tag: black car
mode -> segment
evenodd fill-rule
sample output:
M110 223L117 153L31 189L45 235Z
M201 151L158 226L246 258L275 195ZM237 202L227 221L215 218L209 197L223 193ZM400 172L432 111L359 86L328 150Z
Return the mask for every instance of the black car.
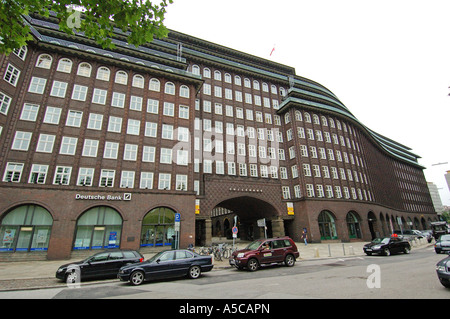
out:
M121 281L129 281L133 285L139 285L147 280L175 277L187 276L193 279L198 278L202 272L210 271L213 267L212 258L211 256L203 256L188 250L169 250L160 252L145 262L137 264L125 266L119 270L118 277Z
M78 280L113 277L112 278L116 277L119 270L122 267L129 264L139 263L144 261L144 257L139 252L132 250L114 250L110 251L106 251L98 253L81 261L60 266L56 272L56 278L74 283Z
M397 237L385 237L383 238L375 238L371 243L364 245L363 249L366 254L370 256L374 253L378 254L382 254L388 256L394 253L398 253L402 252L408 254L411 249L409 242L401 239Z
M450 235L441 235L435 244L435 252L438 254L442 252L446 252L450 251Z
M450 256L446 258L444 259L443 259L436 264L436 270L438 278L440 282L444 287L449 288L450 288ZM450 255L450 251L447 253Z

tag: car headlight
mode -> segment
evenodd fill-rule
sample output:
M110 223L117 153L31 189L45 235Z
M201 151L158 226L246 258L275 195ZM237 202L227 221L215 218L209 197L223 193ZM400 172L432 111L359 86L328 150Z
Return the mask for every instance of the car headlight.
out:
M380 249L381 247L381 245L376 245L371 248L375 249Z
M58 273L62 272L66 270L66 268L62 267L57 270Z
M446 271L446 267L443 265L438 265L437 267L436 265L436 270L439 271L445 272Z
M244 257L245 254L243 253L238 253L237 258L241 258Z

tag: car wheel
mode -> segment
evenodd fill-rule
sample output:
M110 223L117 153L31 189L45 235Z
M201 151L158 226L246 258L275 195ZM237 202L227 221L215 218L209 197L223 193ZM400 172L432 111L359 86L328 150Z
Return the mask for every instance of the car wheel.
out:
M387 248L385 248L383 252L384 255L386 256L390 256L391 254L390 250Z
M295 265L295 260L294 256L289 254L285 257L285 261L284 262L287 267L291 267Z
M137 286L143 283L144 281L144 274L142 271L138 270L133 272L130 277L130 283L135 286Z
M67 283L76 283L78 278L78 275L76 271L74 270L71 272L66 274L65 281Z
M253 258L248 261L247 267L249 270L250 271L254 271L258 270L259 266L259 265L258 261L254 258Z
M404 251L405 254L409 254L410 252L410 247L406 247L405 246Z
M193 266L189 268L188 276L192 279L196 279L200 276L201 272L201 268L198 266Z
M450 282L442 279L440 277L439 279L441 284L446 288L450 288Z

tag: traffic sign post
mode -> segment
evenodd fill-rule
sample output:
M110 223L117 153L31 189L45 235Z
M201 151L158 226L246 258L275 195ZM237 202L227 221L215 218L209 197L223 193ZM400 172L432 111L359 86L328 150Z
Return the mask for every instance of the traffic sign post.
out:
M175 233L175 249L179 249L179 237L180 227L181 219L181 215L180 213L176 213L175 216L175 223L174 227Z
M237 226L235 226L232 228L233 238L233 251L234 249L235 244L235 240L237 237L238 230Z

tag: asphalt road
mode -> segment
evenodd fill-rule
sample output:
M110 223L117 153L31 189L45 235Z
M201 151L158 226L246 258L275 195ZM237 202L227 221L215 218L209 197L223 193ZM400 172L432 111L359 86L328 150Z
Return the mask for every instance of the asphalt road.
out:
M435 264L446 255L437 255L432 247L416 250L407 255L403 254L388 256L370 256L301 261L291 268L276 265L265 267L255 272L241 271L233 269L226 269L205 273L198 280L180 279L149 282L137 287L130 286L126 283L115 281L87 285L83 284L78 288L69 288L65 287L45 289L0 292L0 299L102 299L106 298L119 299L174 299L197 300L219 299L223 301L293 299L372 299L450 299L450 290L440 285L435 272Z

